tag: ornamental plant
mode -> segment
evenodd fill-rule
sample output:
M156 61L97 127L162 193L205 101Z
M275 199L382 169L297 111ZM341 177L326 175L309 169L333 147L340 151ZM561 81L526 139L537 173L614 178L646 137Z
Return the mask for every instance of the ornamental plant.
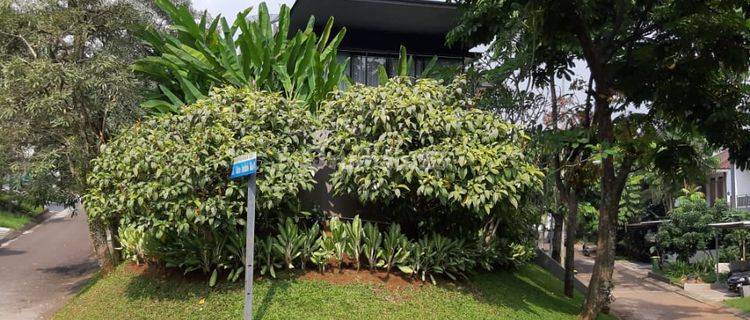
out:
M339 44L344 37L345 29L332 34L333 18L329 18L320 35L313 31L314 17L310 18L305 30L297 30L292 37L288 36L291 19L289 7L282 4L275 27L265 3L259 4L257 19L249 17L251 8L239 12L231 25L221 16L211 19L205 13L200 17L195 17L186 6L176 6L169 0L155 0L156 5L169 16L174 33L160 32L150 27L143 32L142 39L153 51L153 55L139 60L134 64L134 70L147 76L157 83L159 89L152 99L141 104L146 108L156 113L177 113L185 105L204 98L213 87L233 86L238 87L252 87L275 92L281 92L285 97L303 102L302 105L313 110L333 91L338 89L341 82L347 81L344 72L348 61L339 62L336 56Z
M331 120L328 125L330 133L325 142L327 161L337 168L330 179L335 193L356 195L362 203L377 203L411 209L415 213L431 217L437 217L459 212L488 225L493 237L498 227L499 217L508 217L519 211L525 195L541 186L542 172L523 154L529 138L522 130L488 112L470 108L471 102L465 99L463 87L465 81L459 78L447 86L433 79L412 80L407 78L394 78L381 87L353 86L325 104L323 117ZM471 232L478 230L480 226L473 224Z
M260 167L257 176L257 195L256 204L260 230L272 228L282 214L295 215L299 204L298 191L312 189L314 171L311 131L319 126L309 112L277 94L261 92L246 88L214 89L210 97L185 108L183 113L153 118L133 126L103 148L99 157L93 161L93 171L88 178L89 189L83 201L91 220L122 221L134 227L150 231L167 247L172 243L182 243L200 241L211 245L182 246L196 249L198 257L202 247L228 253L215 256L211 261L202 261L186 268L207 271L220 265L243 266L236 250L230 251L228 247L231 242L220 239L225 235L240 233L245 224L246 189L243 182L228 179L233 158L249 151L257 152Z
M708 224L727 221L730 212L726 202L719 202L713 205L708 204L703 193L695 190L686 188L676 202L676 207L668 215L669 221L660 225L657 234L657 243L668 250L678 254L678 259L685 262L697 252L705 249L713 242L716 230L709 227Z

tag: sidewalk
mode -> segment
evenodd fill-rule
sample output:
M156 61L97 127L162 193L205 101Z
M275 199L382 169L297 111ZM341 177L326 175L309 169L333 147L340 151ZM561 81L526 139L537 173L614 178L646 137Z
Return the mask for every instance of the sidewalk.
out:
M740 313L734 310L715 302L701 301L684 293L681 288L649 278L647 274L650 269L649 264L640 264L627 261L616 261L614 278L615 282L614 301L611 306L611 313L623 320L692 319L713 319L717 320L730 319L743 319ZM594 263L593 258L576 255L576 261L577 277L586 283L589 282Z

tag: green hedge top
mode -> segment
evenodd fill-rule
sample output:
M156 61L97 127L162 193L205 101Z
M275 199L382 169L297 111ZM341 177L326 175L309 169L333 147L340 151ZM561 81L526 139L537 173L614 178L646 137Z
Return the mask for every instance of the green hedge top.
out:
M182 114L156 117L130 128L105 147L94 163L93 171L88 180L89 188L84 203L91 219L102 218L124 218L144 227L155 227L158 233L169 230L187 233L191 225L218 228L244 224L244 208L245 190L241 183L228 180L233 157L252 151L257 152L260 166L258 174L258 213L262 215L273 210L284 210L297 204L297 194L300 190L313 188L313 169L312 134L319 125L310 113L278 95L246 89L225 88L214 90L210 97L185 108Z
M542 173L523 153L529 138L518 128L485 111L467 108L462 89L463 81L459 78L447 87L432 79L412 81L407 78L396 78L379 87L354 86L327 103L324 108L324 118L336 120L328 123L330 134L325 144L330 161L337 164L337 170L332 177L334 191L338 193L356 193L363 202L391 201L400 198L422 201L437 201L444 206L467 209L482 214L518 206L524 193L539 186Z

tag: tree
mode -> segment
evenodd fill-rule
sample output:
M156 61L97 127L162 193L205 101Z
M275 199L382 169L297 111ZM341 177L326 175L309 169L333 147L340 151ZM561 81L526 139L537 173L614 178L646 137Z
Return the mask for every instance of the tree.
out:
M155 24L159 17L159 13L147 9L149 5L136 1L108 1L94 0L46 1L34 2L4 1L0 3L0 71L0 143L5 151L3 158L6 177L12 178L12 185L39 202L56 201L71 203L85 188L85 177L91 168L89 161L97 155L99 150L122 125L131 123L140 113L137 105L144 83L131 74L130 63L146 52L134 34L146 25Z
M748 88L743 82L750 64L750 28L746 22L750 13L750 2L739 0L724 0L705 2L663 1L608 2L579 0L551 1L480 1L459 1L464 11L463 19L457 28L451 32L450 39L486 44L494 39L523 39L534 53L534 64L540 66L562 66L578 60L584 60L593 78L592 141L597 147L601 173L601 194L597 257L582 314L582 319L594 319L606 303L613 287L614 241L621 194L643 148L653 151L655 146L647 144L641 131L655 125L662 131L677 129L703 135L712 147L729 149L731 159L742 166L747 165L750 154L750 136L747 131L749 119L747 112ZM626 111L639 108L648 112L642 115L621 117ZM498 50L505 50L503 43L494 46Z

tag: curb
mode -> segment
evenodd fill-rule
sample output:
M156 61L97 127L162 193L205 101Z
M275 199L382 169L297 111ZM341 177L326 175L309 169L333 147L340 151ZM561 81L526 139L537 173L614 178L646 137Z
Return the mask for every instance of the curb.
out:
M45 208L44 212L43 212L35 217L30 221L20 228L16 230L11 231L4 237L0 239L0 248L6 243L11 241L37 225L53 216L55 214L60 212L55 211L55 212L49 210Z

